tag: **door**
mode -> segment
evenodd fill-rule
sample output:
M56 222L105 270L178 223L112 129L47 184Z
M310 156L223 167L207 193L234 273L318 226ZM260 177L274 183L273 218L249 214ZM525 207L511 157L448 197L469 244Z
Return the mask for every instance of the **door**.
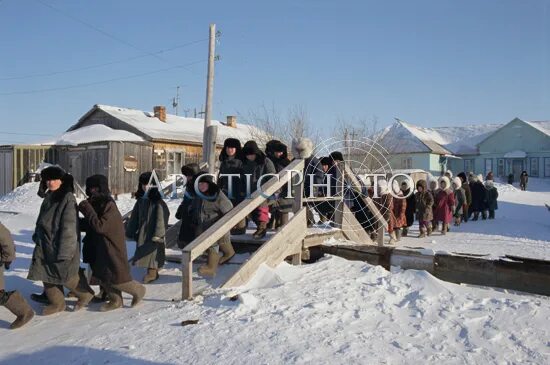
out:
M519 181L519 178L521 173L524 169L523 168L523 160L518 159L514 159L512 162L512 172L514 175L514 181Z

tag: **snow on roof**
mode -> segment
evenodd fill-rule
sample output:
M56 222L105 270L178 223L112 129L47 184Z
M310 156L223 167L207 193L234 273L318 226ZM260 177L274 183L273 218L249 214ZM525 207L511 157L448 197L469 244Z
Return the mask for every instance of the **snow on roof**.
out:
M416 126L404 121L399 120L395 123L386 129L381 144L387 146L388 149L395 153L433 152L437 154L450 155L454 154L458 155L471 154L477 153L477 144L483 140L503 125L497 124L474 125L455 127L440 127L428 128Z
M163 122L154 116L154 112L147 112L139 110L98 104L93 109L80 119L79 122L68 130L77 129L90 113L98 109L102 110L139 131L153 140L182 141L202 143L203 139L204 119L182 117L170 114L166 114L166 122ZM230 127L216 120L212 120L212 125L218 125L218 133L217 140L218 144L222 144L225 139L230 137L245 141L251 139L259 133L258 129L249 125L238 123L236 128Z
M550 136L550 121L523 121L526 123L537 129L545 134Z
M56 145L76 145L95 142L108 141L144 142L143 138L133 133L123 130L116 130L101 124L96 124L76 129L65 133L58 138L53 144Z
M506 152L508 153L504 154L504 158L525 158L527 154L526 153L526 152L519 150L514 150L516 151Z

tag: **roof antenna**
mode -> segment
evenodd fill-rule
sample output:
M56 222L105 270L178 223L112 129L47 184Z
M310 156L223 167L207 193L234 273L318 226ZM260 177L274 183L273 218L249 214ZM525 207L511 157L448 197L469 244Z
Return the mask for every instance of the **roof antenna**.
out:
M172 100L172 105L174 109L175 114L177 117L178 113L179 97L179 92L180 86L177 86L176 89L176 95Z

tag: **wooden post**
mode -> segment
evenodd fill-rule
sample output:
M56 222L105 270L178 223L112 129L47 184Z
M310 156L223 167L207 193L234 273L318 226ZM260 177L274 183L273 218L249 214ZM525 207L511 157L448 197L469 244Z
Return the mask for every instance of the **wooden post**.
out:
M292 193L294 198L293 207L293 213L295 213L301 209L303 204L303 194L304 182L303 180L300 184L292 185ZM289 181L293 182L295 178L296 179L299 179L299 175L297 174L293 174L292 179Z
M216 145L218 126L209 126L206 130L206 143L203 147L204 159L206 161L208 171L211 175L215 173L216 153Z
M182 251L182 256L182 300L190 300L193 298L192 277L192 269L193 269L191 257L189 252Z
M215 24L210 24L209 33L209 51L208 58L207 81L206 96L205 119L204 123L203 146L203 161L208 162L205 151L205 148L207 144L207 129L211 126L212 110L212 103L214 80L214 70L215 48L216 26Z
M379 246L383 246L384 244L384 225L383 227L380 223L377 232L377 242Z
M345 168L344 166L345 162L337 162L337 171L339 172L340 178L338 182L339 185L337 194L340 194L341 199L335 202L335 209L333 217L333 220L337 228L342 228L344 221L344 207L345 201L344 203L345 177L345 173L344 175Z

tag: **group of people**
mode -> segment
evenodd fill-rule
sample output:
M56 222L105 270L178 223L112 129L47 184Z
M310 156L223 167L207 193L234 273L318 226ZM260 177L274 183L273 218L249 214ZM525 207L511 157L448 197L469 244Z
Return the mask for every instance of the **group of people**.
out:
M110 311L123 306L122 291L132 296L131 307L136 306L144 298L146 287L132 278L130 264L148 269L142 283L151 283L159 278L158 271L164 264L165 240L169 211L156 186L150 186L151 172L140 175L136 195L136 202L128 221L124 222L115 202L110 194L107 176L95 175L86 178L86 190L87 198L78 204L74 195L74 178L58 166L51 166L42 170L38 195L43 198L32 239L35 245L28 273L29 280L42 282L44 290L42 294L32 294L30 298L45 305L41 313L46 316L64 311L66 307L64 287L70 291L68 295L78 298L72 310L77 311L87 306L91 301L104 302L100 311ZM1 261L0 266L0 303L17 316L10 328L19 328L34 316L34 312L22 295L16 291L5 291L2 270L8 269L15 258L15 250L10 232L0 224ZM132 258L128 260L126 238L136 240L136 251ZM91 278L85 274L85 270L80 267L81 253L83 262L88 264L91 269ZM95 294L89 284L100 285L100 293ZM81 232L85 232L85 237L81 240Z

